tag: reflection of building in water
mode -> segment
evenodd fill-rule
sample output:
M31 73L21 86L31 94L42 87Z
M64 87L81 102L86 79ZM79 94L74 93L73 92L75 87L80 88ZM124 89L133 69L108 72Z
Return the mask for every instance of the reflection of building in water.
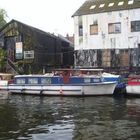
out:
M117 67L115 68L122 67L139 67L140 65L139 59L140 53L140 2L137 0L131 0L115 1L111 2L108 0L104 0L100 1L96 0L86 0L80 8L73 14L74 22L75 44L75 66L80 67Z

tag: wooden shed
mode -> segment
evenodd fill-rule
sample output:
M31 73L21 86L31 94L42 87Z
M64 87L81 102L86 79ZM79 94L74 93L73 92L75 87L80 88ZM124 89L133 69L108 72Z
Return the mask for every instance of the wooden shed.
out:
M20 22L16 20L11 20L10 22L5 25L1 30L0 28L0 39L1 43L0 47L6 50L7 54L7 71L12 70L13 70L19 73L41 73L44 68L45 72L47 69L54 68L68 67L73 66L74 61L73 54L74 51L73 44L62 36L57 36L53 34L49 33Z

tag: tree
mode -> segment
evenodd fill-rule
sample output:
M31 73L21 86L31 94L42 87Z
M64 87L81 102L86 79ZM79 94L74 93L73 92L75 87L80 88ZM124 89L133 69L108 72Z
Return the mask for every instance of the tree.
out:
M6 21L6 17L8 17L6 11L4 9L0 9L0 28L2 28L7 22Z
M2 48L0 48L0 71L3 72L5 71L6 67L6 58L7 54L6 56L6 50L5 50ZM6 20L7 14L5 10L4 9L0 9L0 29L7 23ZM0 36L0 38L1 38L1 37Z
M6 56L6 51L4 49L0 48L0 72L5 72L6 66L6 59L5 59L7 55Z

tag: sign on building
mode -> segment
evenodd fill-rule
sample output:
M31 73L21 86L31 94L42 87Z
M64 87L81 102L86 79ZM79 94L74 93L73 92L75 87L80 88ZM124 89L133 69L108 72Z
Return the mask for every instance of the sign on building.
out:
M24 59L34 59L34 50L30 50L32 51L24 51Z

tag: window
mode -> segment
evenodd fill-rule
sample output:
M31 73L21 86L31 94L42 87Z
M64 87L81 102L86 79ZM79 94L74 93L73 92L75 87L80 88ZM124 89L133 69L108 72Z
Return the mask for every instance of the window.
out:
M97 35L98 33L98 21L97 20L93 20L93 24L91 25L90 26L90 35Z
M121 23L109 23L108 26L108 32L109 34L116 33L121 33Z
M100 4L99 8L103 8L105 5L106 4Z
M140 31L140 21L131 21L131 32L135 32Z
M83 36L83 26L81 25L79 25L79 36Z
M84 83L90 83L91 81L91 79L89 78L84 78Z
M21 42L21 36L19 35L17 36L15 36L15 42Z
M97 5L92 5L91 7L90 5L90 10L94 9L96 6Z
M129 5L134 3L134 0L129 0L128 3Z
M120 6L124 4L124 1L122 1L118 3L118 6Z
M25 79L23 78L21 79L16 79L16 83L19 84L25 84Z
M16 59L22 59L23 57L23 43L21 42L16 42L15 47L15 55Z
M51 78L41 78L41 84L51 84Z
M83 25L82 16L79 16L78 21L78 26L79 36L83 36Z
M98 34L98 25L96 24L92 24L94 25L90 25L90 35L94 35Z
M96 83L101 82L101 79L99 78L95 78L91 80L94 80L92 81Z
M113 3L109 3L109 5L107 6L111 7L115 4Z
M24 51L24 59L34 59L34 50L30 50L32 51Z
M28 84L38 84L38 78L29 78L28 80Z

